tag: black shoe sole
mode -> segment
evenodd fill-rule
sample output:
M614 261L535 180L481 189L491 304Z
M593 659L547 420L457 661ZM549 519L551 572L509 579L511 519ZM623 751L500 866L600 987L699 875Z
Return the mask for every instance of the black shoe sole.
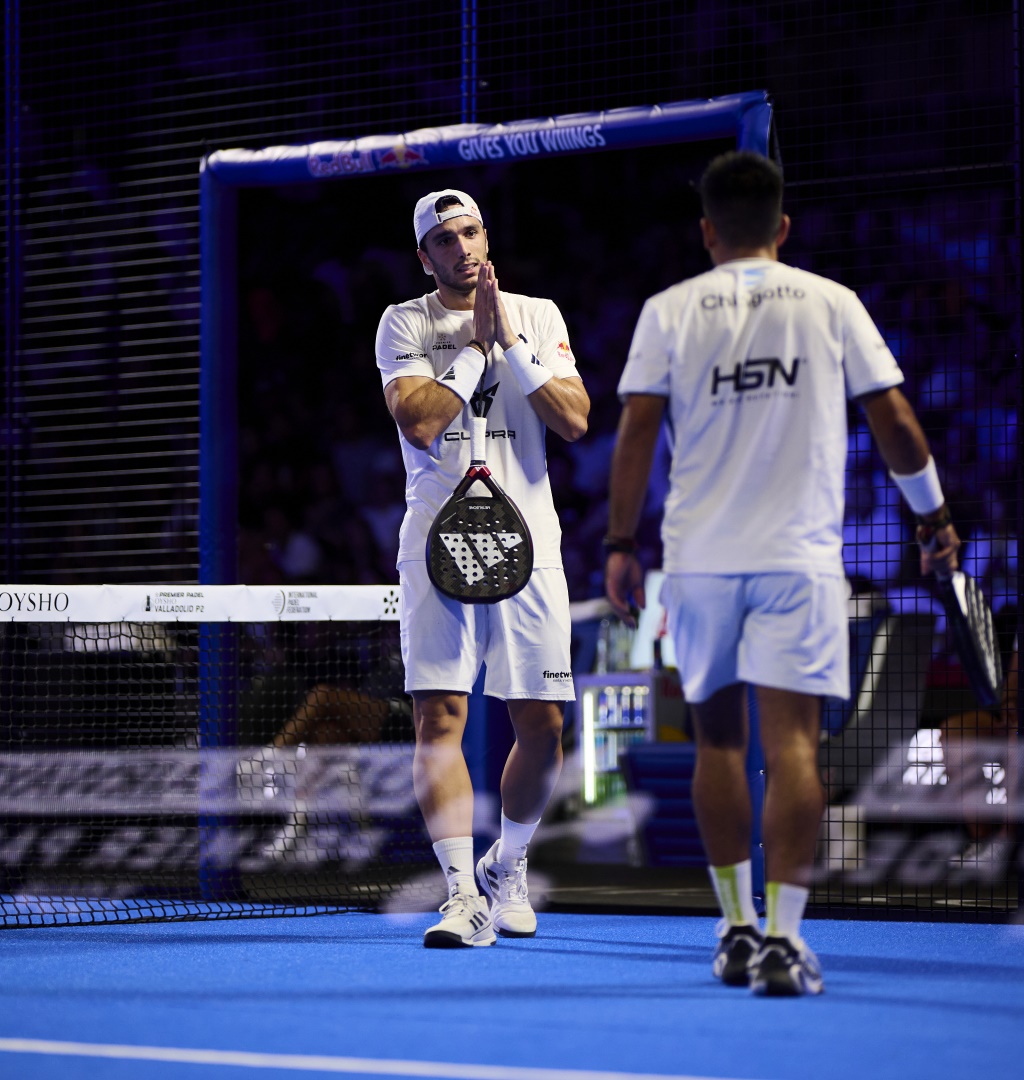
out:
M536 936L536 930L528 932L521 932L513 931L501 928L495 927L495 931L498 936L509 938L532 938Z
M721 982L726 986L735 987L747 987L750 981L749 973L744 963L742 969L731 969L727 966L720 977Z
M428 937L424 937L424 947L444 949L465 948L482 947L465 941L456 934L440 931L432 934ZM488 945L494 943L489 941Z

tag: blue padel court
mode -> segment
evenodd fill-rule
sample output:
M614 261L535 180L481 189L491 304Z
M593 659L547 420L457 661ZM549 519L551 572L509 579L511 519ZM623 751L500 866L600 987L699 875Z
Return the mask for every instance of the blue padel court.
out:
M623 1080L640 1077L790 1080L972 1077L1020 1080L1024 1059L1024 926L811 920L804 929L824 968L827 992L818 998L762 999L719 985L709 974L715 920L706 916L542 914L539 936L476 949L424 950L420 936L436 916L359 914L254 920L20 929L4 933L0 990L0 1077L36 1080L77 1078L227 1080L249 1076L451 1077L460 1080Z

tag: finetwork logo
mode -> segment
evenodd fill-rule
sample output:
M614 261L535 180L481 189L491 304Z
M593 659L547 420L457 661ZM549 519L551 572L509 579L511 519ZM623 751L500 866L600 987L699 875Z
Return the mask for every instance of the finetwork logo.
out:
M545 679L556 680L563 680L570 679L572 676L571 672L564 672L560 671L556 672L545 670L541 673Z

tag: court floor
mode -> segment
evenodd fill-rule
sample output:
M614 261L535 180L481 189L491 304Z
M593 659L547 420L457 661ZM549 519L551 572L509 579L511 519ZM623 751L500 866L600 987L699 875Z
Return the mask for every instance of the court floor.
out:
M1024 1058L1024 927L814 920L805 933L823 963L827 993L816 999L760 999L719 985L709 976L714 919L706 917L546 913L535 940L499 941L494 947L452 951L423 950L420 937L432 916L362 914L193 923L3 930L0 948L0 1077L21 1079L220 1080L257 1076L449 1077L464 1080L624 1080L645 1076L755 1080L871 1080L958 1077L1020 1080Z

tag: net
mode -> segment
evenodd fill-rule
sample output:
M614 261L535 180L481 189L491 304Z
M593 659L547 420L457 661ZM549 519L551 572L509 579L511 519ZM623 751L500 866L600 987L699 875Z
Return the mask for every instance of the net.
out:
M385 586L320 587L140 586L8 587L0 595L0 819L0 917L6 926L203 917L379 908L409 890L432 853L413 797L411 705L404 694L399 644L397 589Z

